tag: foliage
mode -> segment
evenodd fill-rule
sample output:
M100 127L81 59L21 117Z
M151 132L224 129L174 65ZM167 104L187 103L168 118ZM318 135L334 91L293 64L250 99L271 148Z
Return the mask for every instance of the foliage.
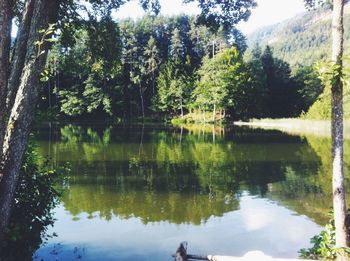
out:
M95 19L81 23L70 23L64 27L60 36L51 53L48 66L50 80L46 83L47 87L40 105L41 111L50 107L56 107L62 114L75 117L79 116L94 117L98 115L121 117L127 115L131 117L148 112L150 108L157 111L161 106L167 113L180 110L184 106L179 105L181 95L184 103L188 97L187 90L193 88L195 77L194 73L200 65L204 56L212 53L212 42L216 41L215 50L234 44L241 50L245 49L245 39L238 30L227 30L220 28L216 33L203 25L197 25L195 17L183 16L167 17L147 15L136 21L127 19L116 23L112 21L110 16L104 16L99 21ZM161 70L164 77L166 66L173 69L173 86L181 86L181 90L176 90L176 100L173 105L165 105L158 102L163 90L170 88L158 85L163 80L158 80Z
M256 2L253 0L233 0L229 1L213 0L199 0L198 4L201 9L201 13L198 18L199 23L203 23L214 28L218 28L218 25L221 25L225 27L231 27L241 21L247 21L251 13L251 9L257 6ZM184 0L185 3L193 2L195 0Z
M35 146L31 143L27 149L21 171L21 179L15 194L14 206L12 212L10 223L5 235L5 240L0 243L0 251L1 255L0 260L31 260L33 252L48 238L55 235L47 235L48 226L52 225L54 221L52 209L57 205L59 193L53 186L60 180L62 180L68 169L64 167L57 169L53 169L49 166L49 162L45 161L39 166L39 159L35 151Z
M298 92L301 97L302 104L301 105L303 111L307 111L310 107L319 97L324 90L324 86L318 76L317 72L317 68L314 68L314 66L298 66L294 75L294 78L298 86Z
M314 102L315 96L312 96L305 90L314 87L314 82L310 79L312 76L308 70L300 70L298 75L294 76L291 74L291 70L289 64L282 60L275 57L273 49L269 46L266 46L264 50L262 51L260 46L256 45L253 52L248 56L246 58L250 72L250 83L252 91L254 99L250 104L256 105L250 110L254 112L249 114L250 118L255 117L268 117L272 118L295 117L297 116L311 104ZM258 94L261 99L256 99Z
M45 53L44 49L43 51L43 46L44 44L49 42L53 42L53 39L50 37L54 34L55 30L55 24L49 24L47 29L42 29L38 32L42 34L42 38L34 43L34 44L37 48L37 53L36 58L40 58L38 57Z
M301 115L303 118L308 119L322 120L326 120L331 118L331 100L329 95L321 95L314 103L306 113Z
M205 111L193 110L192 111L188 113L181 117L173 117L170 122L174 125L181 125L179 126L185 125L187 129L188 126L192 124L202 124L211 123L219 124L225 121L224 115L216 115L215 120L213 118L213 113L209 111Z
M241 110L244 105L243 103L248 104L250 101L241 101L242 95L247 86L246 78L248 78L244 66L242 56L235 47L219 52L214 58L205 57L202 66L198 72L200 78L193 94L195 99L194 103L196 107L205 110L213 110L214 115L216 110L225 110L230 109L237 114L239 110Z
M49 58L49 65L50 69L56 76L51 79L51 85L56 86L52 89L56 97L60 97L60 110L67 115L72 116L77 116L94 112L112 115L118 108L117 96L121 93L120 87L118 83L121 69L120 65L121 45L119 35L119 29L110 17L105 17L100 21L91 21L87 23L82 27L74 28L73 43L69 47L65 47L64 39L67 36L63 35L54 48L54 50ZM51 100L54 100L51 96Z
M157 109L164 112L171 112L176 113L180 111L182 116L185 108L189 104L194 84L194 76L188 75L186 71L181 68L182 62L181 64L178 59L177 61L170 61L162 67L157 81L158 85L158 94L155 99L154 103Z
M261 57L262 66L266 76L266 84L268 93L267 100L267 113L270 117L275 118L285 117L290 116L295 116L295 110L293 107L296 103L298 91L291 75L291 71L288 63L284 62L284 61L274 57L272 49L267 45Z
M333 210L329 214L330 219L328 223L325 227L325 230L321 231L320 234L313 236L310 241L313 246L308 249L301 249L299 252L301 258L314 259L321 259L334 260L337 258L337 254L340 253L343 255L348 256L350 255L350 248L343 248L339 249L335 247L336 242L335 238L335 234L334 217ZM348 210L348 218L350 213L350 210Z
M98 20L94 17L89 21L66 25L50 56L47 75L50 79L47 83L40 106L41 110L59 110L63 116L84 117L91 119L110 117L130 118L152 114L161 115L184 115L195 110L212 111L214 116L217 112L233 119L243 119L267 117L295 117L308 110L322 91L319 79L315 79L315 71L309 66L300 66L293 75L288 63L276 57L274 49L268 46L262 50L258 45L242 60L243 53L246 48L245 39L237 29L218 28L214 33L209 26L199 25L196 17L183 16L167 17L147 15L136 21L128 19L116 23L107 15ZM238 53L230 53L223 50L234 50Z
M334 75L337 73L337 69L332 62L319 62L315 64L315 68L319 80L323 89L322 93L318 97L317 99L312 105L307 112L303 117L309 119L331 119L331 86ZM350 118L350 110L349 97L350 99L349 80L348 82L349 74L348 69L343 70L342 80L344 85L343 89L344 89L343 107L344 109L344 118Z

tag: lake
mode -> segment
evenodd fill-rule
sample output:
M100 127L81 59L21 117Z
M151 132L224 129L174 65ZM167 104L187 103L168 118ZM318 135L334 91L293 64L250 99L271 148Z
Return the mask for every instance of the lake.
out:
M309 239L318 232L328 219L327 214L331 205L331 182L330 139L311 136L291 136L278 131L261 130L238 127L191 127L185 128L156 125L94 126L69 124L44 126L35 131L38 153L43 156L49 156L56 167L68 162L71 169L69 176L62 185L64 192L59 205L55 210L56 223L47 232L57 234L33 254L33 260L147 260L160 261L171 260L180 242L188 241L188 252L195 254L212 254L241 256L248 252L257 250L274 257L297 257L300 249L309 246ZM347 153L350 142L345 142L345 159L350 157Z

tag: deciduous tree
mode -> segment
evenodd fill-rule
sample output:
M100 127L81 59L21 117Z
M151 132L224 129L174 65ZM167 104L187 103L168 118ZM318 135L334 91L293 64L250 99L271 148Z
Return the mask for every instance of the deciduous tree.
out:
M336 244L336 248L341 248L350 247L350 243L347 219L347 209L345 197L344 174L343 151L343 62L344 40L344 26L343 22L344 14L344 8L345 0L333 0L332 38L332 52L333 74L331 81L331 106L332 110L331 114L332 142L333 179L333 202ZM311 7L316 4L326 2L321 0L305 0L307 6ZM339 255L339 259L349 260L349 259Z

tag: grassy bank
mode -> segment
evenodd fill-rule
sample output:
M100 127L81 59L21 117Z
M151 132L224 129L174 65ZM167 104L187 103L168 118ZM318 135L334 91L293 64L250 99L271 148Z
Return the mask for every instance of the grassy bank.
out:
M291 134L298 135L309 134L322 137L330 137L331 133L331 127L330 120L311 120L295 118L286 118L284 119L254 119L248 122L235 122L234 124L238 126L248 126L256 128L268 129L273 130L279 130ZM350 120L344 120L344 136L346 139L350 139Z
M206 112L194 111L196 112L192 112L188 113L181 117L175 117L171 119L171 123L175 125L190 124L211 124L215 123L216 124L220 124L224 122L225 120L225 116L219 112L215 114L215 117L213 117L213 113L211 112Z

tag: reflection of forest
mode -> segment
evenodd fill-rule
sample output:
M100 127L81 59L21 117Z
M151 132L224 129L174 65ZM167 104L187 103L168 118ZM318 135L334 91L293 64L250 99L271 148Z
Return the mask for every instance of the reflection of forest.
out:
M332 203L331 199L332 191L332 179L331 175L332 171L331 150L331 142L330 138L323 137L319 137L308 134L307 136L304 136L312 149L313 149L320 159L320 164L312 176L302 176L298 175L299 171L292 168L286 170L286 180L275 184L271 187L271 191L270 195L272 199L280 201L288 207L302 214L305 214L314 219L318 223L324 225L328 220L327 212L330 210ZM350 147L350 140L344 140L344 158L345 164L344 168L346 176L345 182L350 185L350 181L348 175L349 171ZM347 199L348 203L350 199L349 192ZM295 193L290 193L291 191L295 191Z
M211 215L220 216L239 207L238 197L241 191L246 190L254 195L265 196L277 201L301 214L311 217L319 223L323 223L330 205L330 149L328 140L294 137L274 131L266 131L247 129L232 129L208 131L178 128L168 128L153 126L131 126L107 128L89 128L71 125L48 132L38 131L39 151L40 155L48 155L58 164L69 161L72 167L72 174L69 180L68 189L62 199L65 208L75 215L84 212L110 219L112 214L124 218L135 216L141 218L143 222L166 221L177 223L189 223L198 224L206 221Z

